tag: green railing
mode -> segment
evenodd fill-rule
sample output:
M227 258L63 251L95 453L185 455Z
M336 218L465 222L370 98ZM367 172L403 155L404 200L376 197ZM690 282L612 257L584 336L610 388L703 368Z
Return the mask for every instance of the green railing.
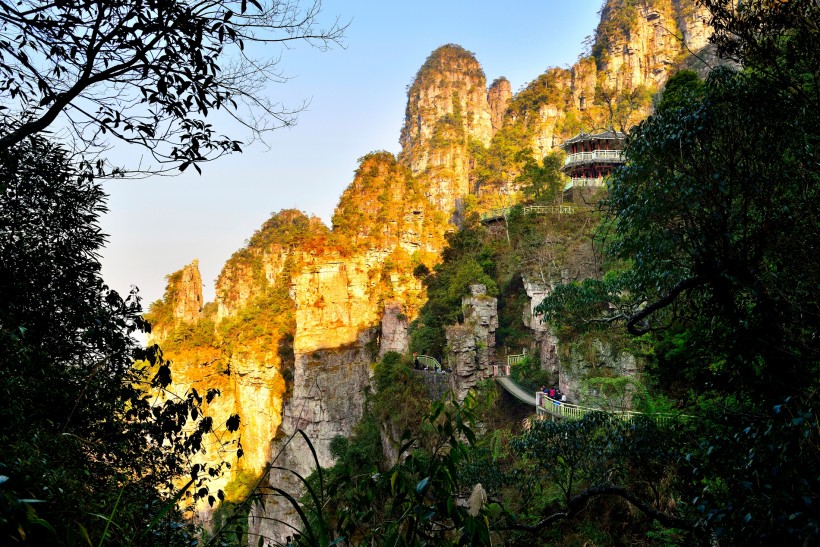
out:
M521 354L515 354L507 356L507 365L510 366L517 364L523 361L527 356L526 352Z
M536 413L540 415L549 414L554 416L572 419L580 419L592 412L604 412L628 422L633 421L636 417L641 416L649 417L655 421L660 425L665 425L674 419L674 416L668 415L654 414L648 415L640 412L632 411L611 411L598 408L589 408L562 402L551 399L545 394L536 394Z
M611 411L598 408L591 408L558 401L549 398L545 392L532 392L525 390L508 376L509 372L503 373L500 367L494 366L494 375L501 385L517 398L535 406L537 415L541 416L550 415L557 418L580 419L592 412L604 412L628 422L632 421L638 416L645 416L653 420L660 425L665 425L678 418L689 417L682 415L646 414L634 411Z
M527 205L522 207L525 213L544 214L573 214L577 211L576 207L569 205ZM505 207L491 210L481 214L481 221L484 222L495 220L507 217L511 211L513 207Z
M423 355L419 355L415 357L419 364L429 369L436 370L441 370L441 365L438 360L431 356Z

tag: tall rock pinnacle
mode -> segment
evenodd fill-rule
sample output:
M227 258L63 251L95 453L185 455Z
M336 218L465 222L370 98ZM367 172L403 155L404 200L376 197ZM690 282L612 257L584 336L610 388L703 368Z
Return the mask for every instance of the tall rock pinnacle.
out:
M497 132L502 127L505 114L510 101L512 97L511 84L504 76L493 81L488 91L488 101L491 113L491 118L493 133Z
M450 44L439 47L431 54L418 72L409 90L405 120L400 139L402 147L399 159L413 171L427 188L427 196L441 211L452 212L459 199L468 193L469 164L468 155L470 143L476 141L487 147L493 134L490 109L487 99L486 78L481 66L472 54L458 45Z
M198 267L198 259L195 259L178 273L178 278L177 285L173 302L173 314L175 318L183 321L190 322L196 321L200 318L203 305L202 283L200 273Z

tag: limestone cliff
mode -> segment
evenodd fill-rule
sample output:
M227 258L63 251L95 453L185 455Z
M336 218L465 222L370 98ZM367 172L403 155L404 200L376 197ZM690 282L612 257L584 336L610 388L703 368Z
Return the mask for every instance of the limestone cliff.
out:
M492 117L495 132L489 147L473 156L476 167L471 174L470 186L476 189L486 209L506 205L510 198L498 199L497 195L511 196L518 190L515 180L521 169L522 159L509 151L529 150L536 159L541 158L565 140L580 132L614 128L624 131L646 117L651 111L653 94L658 92L671 73L682 66L698 68L700 62L692 54L704 49L711 34L704 9L691 0L654 0L638 3L627 0L608 0L604 5L590 53L577 61L570 69L552 68L536 78L510 99L502 122Z
M488 91L488 102L490 109L492 129L494 133L502 127L504 119L512 94L510 83L505 77L500 77L492 82Z
M192 388L203 394L209 387L219 389L222 394L205 407L215 424L223 424L231 414L240 414L241 422L238 439L225 448L212 438L199 462L215 464L224 461L232 465L230 471L210 483L211 490L224 489L229 499L245 495L250 485L242 483L262 470L269 458L269 443L279 428L284 397L293 374L294 304L289 295L292 273L302 258L295 250L310 242L325 240L329 232L318 219L308 217L297 211L287 210L273 216L251 238L246 246L235 253L227 262L217 281L217 302L204 305L194 321L175 320L181 295L198 294L201 302L201 280L195 263L170 276L164 300L154 303L146 317L154 325L153 340L161 344L166 358L172 360L173 390L177 396ZM239 439L243 445L244 457L236 459Z
M558 339L548 326L537 316L535 309L552 291L552 285L530 279L525 276L523 283L528 302L524 309L522 319L525 326L532 330L534 336L535 348L540 358L540 365L542 369L548 371L557 378L559 372Z
M277 437L271 445L271 454L279 457L278 464L308 476L313 470L310 452L303 443L289 441L299 428L309 434L321 465L331 465L330 442L337 435L349 435L363 413L365 389L370 380L370 367L381 351L407 351L407 322L416 313L422 294L422 285L411 273L417 265L432 266L443 244L445 217L428 201L411 171L388 152L377 152L363 157L352 182L343 194L333 217L333 229L328 247L307 249L302 252L299 271L292 276L290 293L295 305L294 366L293 393L283 410L283 420ZM274 525L261 514L276 513L282 520L295 523L295 516L287 506L269 498L265 506L252 514L249 523L252 529L268 537L283 540L288 533L282 526ZM300 487L289 473L273 470L268 478L271 484L299 491Z
M409 167L422 183L428 198L438 209L449 214L469 191L469 148L473 141L487 147L493 134L490 108L487 97L486 79L483 70L473 54L456 45L449 44L439 48L432 53L417 74L409 90L405 120L400 139L402 147L400 161Z
M707 35L700 10L686 0L654 0L637 7L625 0L611 0L605 5L592 52L569 69L551 68L513 96L508 80L499 77L488 89L484 72L472 53L452 44L434 50L410 85L399 158L383 151L364 156L333 216L331 228L297 211L283 211L269 219L244 247L230 258L216 282L216 302L203 305L196 264L170 276L166 299L153 305L148 317L156 323L155 336L175 364L174 374L181 387L217 386L223 394L210 408L217 421L237 412L242 416L241 437L245 455L238 463L232 453L205 455L233 462L232 472L215 483L241 496L243 479L263 471L268 461L307 474L312 470L308 447L289 438L300 428L310 435L322 466L332 463L329 445L335 435L349 435L361 415L372 362L386 350L407 351L407 329L426 296L414 270L429 271L439 262L450 222L458 223L465 198L471 194L512 197L524 150L539 158L576 132L614 125L628 126L647 114L653 93L686 54L678 36L685 37L696 50ZM465 300L463 324L448 331L456 370L452 388L460 394L489 372L494 353L497 300L476 292ZM538 242L522 270L532 302L554 282L582 279L595 269L594 259L581 243L557 245L547 240ZM250 519L251 531L282 540L286 534L267 517L289 519L272 500L267 507L256 507ZM558 357L554 336L530 320L530 326L538 333L544 365L555 368ZM298 493L298 487L285 472L269 474L270 483Z
M233 316L252 299L263 294L265 290L275 286L285 267L287 259L298 246L309 239L320 239L327 236L328 230L317 217L307 217L298 210L284 210L269 219L249 240L247 246L233 254L223 268L216 282L217 319L221 320Z
M492 366L495 362L496 331L498 327L497 299L486 294L486 288L483 284L470 285L471 294L463 298L462 305L464 323L448 327L446 333L449 351L448 360L452 368L451 379L451 388L455 396L461 401L465 398L469 390L475 387L478 382L492 376Z
M618 337L611 337L609 333L605 332L595 335L584 336L562 349L561 369L559 387L572 400L590 407L618 410L632 409L632 399L635 389L635 381L642 366L641 360L633 353L623 348Z

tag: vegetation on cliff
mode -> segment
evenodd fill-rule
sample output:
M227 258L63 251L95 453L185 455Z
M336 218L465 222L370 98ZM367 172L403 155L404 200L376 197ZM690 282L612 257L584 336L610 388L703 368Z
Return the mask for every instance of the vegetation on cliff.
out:
M812 288L819 281L816 255L818 170L816 162L819 114L815 84L807 94L806 82L817 81L816 30L810 32L806 14L790 6L751 5L740 13L723 11L716 1L712 12L726 29L717 42L750 66L746 71L715 70L704 83L685 72L671 81L655 115L632 132L625 154L629 162L614 175L607 207L613 221L607 253L629 265L604 283L589 282L558 292L542 308L554 320L577 324L621 321L630 332L642 335L653 347L652 376L659 387L683 401L697 418L684 422L689 436L698 441L675 448L673 456L688 463L682 468L674 486L681 498L680 508L691 524L727 541L743 543L765 541L814 542L819 534L815 491L820 481L816 438L817 416L814 406L820 350L814 334L818 328L817 300ZM780 32L778 42L750 32L764 22Z
M818 386L817 288L818 85L816 6L751 2L737 13L709 0L719 26L718 43L750 68L745 72L716 71L704 82L687 72L670 80L654 116L633 131L625 154L630 163L616 174L602 212L582 207L574 214L528 214L518 206L492 226L479 224L472 199L465 200L461 227L449 234L441 263L436 263L446 218L432 206L420 178L386 151L366 155L338 206L331 230L293 210L276 214L230 259L217 284L218 302L205 306L195 322L174 315L183 275L171 274L166 298L150 310L167 351L194 382L206 381L227 396L242 388L238 380L268 369L272 375L251 386L255 399L263 388L281 404L294 360L295 308L291 286L304 267L368 255L362 301L381 305L398 287L424 284L428 297L412 327L411 350L439 356L445 354L444 326L457 322L470 284L481 282L499 299L499 344L516 348L532 344L533 331L521 325L529 304L524 283L554 289L540 308L570 351L595 355L604 344L644 355L649 367L641 394L647 407L686 414L667 420L622 421L595 412L578 421L501 423L493 388L482 386L486 407L429 401L409 359L390 352L375 366L363 418L349 439L336 438L330 448L337 465L307 481L313 495L301 501L303 532L294 543L483 544L549 542L572 544L814 543L820 534L816 493L820 479L813 398ZM129 540L146 528L142 502L151 501L154 515L170 497L184 460L196 453L215 422L201 415L217 392L185 394L156 412L137 385L167 388L170 368L157 351L145 354L151 366L132 368L130 331L142 325L135 306L103 288L92 256L101 241L94 225L100 191L88 185L25 212L39 211L33 239L9 237L3 249L15 283L43 286L50 308L38 307L43 293L15 286L3 321L5 393L30 393L21 410L9 403L2 413L10 420L0 470L18 466L0 498L5 537L52 535L21 494L47 492L50 503L81 501L80 513L66 517L48 513L60 537L87 532L81 516L127 503L120 532L109 532L104 518L90 536ZM613 87L604 74L592 74L593 103L581 113L568 72L556 69L535 80L511 102L507 121L487 147L469 134L461 89L451 89L426 145L430 150L467 149L474 183L501 196L517 185L529 200L550 203L560 197L559 155L535 156L533 142L601 121L627 126L650 105L651 86ZM449 72L484 81L473 55L451 44L437 50L416 77L416 84ZM599 46L605 49L629 34L635 18L664 5L626 1L607 3ZM23 149L15 150L33 167L44 157L56 160L43 171L74 175L61 156ZM550 377L532 355L516 370L517 379L537 386ZM589 389L627 393L624 380L602 374L586 378ZM228 494L243 498L257 468L238 473ZM55 401L52 415L31 402L42 392ZM190 471L195 482L218 470L198 463ZM38 241L68 241L43 258ZM224 497L197 483L197 498ZM174 529L175 510L168 505L168 533ZM39 263L81 266L50 271ZM193 433L183 427L189 417L200 424ZM609 52L592 49L602 67ZM146 477L134 464L159 470ZM11 179L26 170L6 166ZM325 307L322 293L310 305ZM223 427L240 427L233 415Z
M282 81L275 58L249 60L242 52L246 44L306 41L324 48L340 41L344 28L334 24L322 30L319 24L320 2L244 1L133 3L103 1L90 3L24 1L4 6L0 24L2 63L0 145L0 276L3 292L0 315L0 543L18 545L191 545L193 527L183 523L182 512L192 498L212 505L225 494L208 483L230 464L226 462L194 463L209 444L219 453L241 423L237 414L218 421L204 409L219 398L218 388L195 389L172 384L171 366L158 347L140 348L131 335L149 330L135 289L125 300L102 282L98 257L105 238L99 228L99 215L105 211L104 194L95 177L177 171L241 150L242 142L207 122L209 112L226 111L255 137L293 122L295 113L262 94L266 82ZM114 140L139 146L152 160L114 168L104 158ZM181 340L192 337L202 346L211 333L206 320L192 330L176 332ZM170 323L175 309L158 307L154 313ZM179 297L172 289L166 300Z
M371 153L361 158L353 180L341 197L332 219L334 241L341 247L359 251L365 249L390 249L403 246L406 251L416 250L423 254L428 249L439 248L444 224L444 215L439 211L434 211L424 194L424 189L406 166L398 162L394 155L385 151ZM407 245L401 246L408 231L417 232L413 244L417 249L412 249Z
M461 229L447 236L448 245L443 252L442 262L431 271L420 267L415 273L422 278L427 291L427 298L411 328L410 351L443 357L445 353L445 326L462 321L462 298L469 294L469 285L483 283L491 296L500 296L498 342L501 347L519 348L531 342L532 332L522 324L522 316L529 303L523 288L522 277L547 286L569 279L580 279L597 274L597 264L593 253L591 237L596 223L594 210L581 208L574 214L525 214L521 205L513 208L502 224L488 227L479 223L476 215L467 218Z
M601 67L606 60L609 54L608 50L620 44L629 43L630 35L635 31L636 25L641 18L651 14L655 17L662 15L671 20L674 13L674 2L670 0L607 0L601 8L601 19L595 33L595 41L592 50L592 54ZM686 1L679 4L688 4Z
M327 521L335 536L356 540L388 539L406 545L424 540L432 544L540 542L662 545L787 543L812 545L820 536L817 497L820 474L815 403L820 355L816 333L820 324L815 288L820 281L816 249L820 127L817 93L820 73L815 4L751 2L738 11L717 0L707 0L718 23L718 44L748 66L741 72L718 68L704 82L685 71L669 82L655 114L632 131L626 150L627 165L615 173L601 216L573 216L575 234L594 234L605 259L589 263L594 279L568 284L553 256L537 262L555 289L540 309L564 337L593 348L597 338L615 332L648 359L646 403L660 409L673 400L676 417L625 421L595 412L578 421L536 422L525 432L467 431L457 411L442 419L446 405L433 405L433 419L422 419L444 437L460 431L447 451L412 451L420 436L409 427L407 461L369 474L366 466L328 491L334 511ZM443 262L432 271L419 268L431 298L420 314L412 342L417 349L434 353L439 342L430 327L438 316L457 318L463 289L460 271L484 281L503 295L515 278L514 251L534 234L554 236L553 228L514 212L505 222L506 230L493 232L468 219L461 231L450 236ZM485 495L471 496L480 481ZM347 449L365 439L354 436ZM380 511L360 511L375 505Z

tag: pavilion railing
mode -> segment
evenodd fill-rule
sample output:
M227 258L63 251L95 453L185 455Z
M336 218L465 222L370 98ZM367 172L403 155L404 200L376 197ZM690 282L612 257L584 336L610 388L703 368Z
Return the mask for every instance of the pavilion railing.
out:
M603 177L599 177L595 178L591 177L587 178L581 177L573 177L564 187L564 191L574 187L598 187L605 186L605 181Z
M622 150L593 150L595 151L579 152L570 154L566 157L564 165L568 166L576 164L600 161L619 163L623 162L622 154Z

